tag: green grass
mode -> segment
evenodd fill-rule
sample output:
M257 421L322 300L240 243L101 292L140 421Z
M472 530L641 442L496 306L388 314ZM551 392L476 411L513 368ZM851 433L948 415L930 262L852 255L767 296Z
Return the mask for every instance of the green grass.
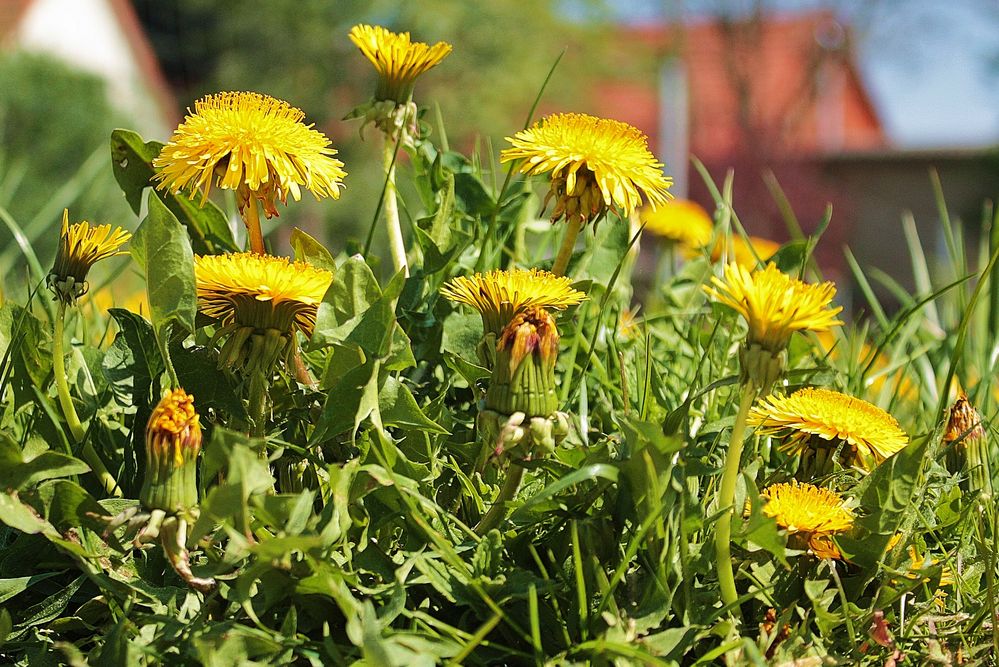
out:
M0 658L14 664L422 664L629 665L786 664L812 657L843 665L882 665L898 650L909 664L993 664L996 648L996 514L993 502L968 488L967 473L950 466L942 434L958 384L982 413L988 441L994 440L999 292L995 217L987 208L976 235L948 215L941 186L934 180L948 252L942 259L925 253L910 221L906 226L916 288L911 293L890 277L847 258L862 313L828 339L800 334L792 341L783 391L816 385L841 390L890 410L912 442L870 474L843 468L820 482L847 497L858 513L856 528L838 541L850 561L823 561L787 546L787 535L761 513L760 488L789 478L796 467L773 440L750 433L737 487L732 542L738 605L721 605L712 544L721 514L715 500L738 402L738 354L746 329L733 312L709 301L701 288L721 269L704 256L670 264L647 294L634 294L636 231L614 217L585 232L569 273L590 299L560 315L559 396L573 430L551 455L524 461L525 478L498 529L479 536L473 526L492 505L512 463L485 455L474 425L487 376L475 352L481 325L437 295L445 279L474 270L543 264L563 231L535 218L541 199L489 159L447 151L427 138L399 166L408 217L412 277L378 282L379 257L357 257L297 236L299 259L337 266L311 341L299 341L316 386L296 382L285 372L272 377L264 437L253 438L243 379L218 367L213 324L192 313L188 229L208 222L209 211L178 219L170 206L152 206L137 248L167 248L175 259L145 266L157 276L146 317L82 306L69 314L66 343L69 387L87 435L75 443L58 405L51 369L51 299L43 287L25 302L0 305L0 546ZM187 539L194 575L216 580L209 592L194 590L171 567L160 547L134 549L123 525L109 531L106 519L136 506L144 474L145 422L172 374L194 396L206 437L200 467L201 499ZM775 257L786 273L821 279L810 252L821 239L806 239L776 183L770 183L794 238ZM124 499L110 498L79 459L85 442L95 449L123 489ZM720 234L745 234L730 203L732 175L715 192ZM39 284L46 269L25 234L20 249ZM868 630L881 617L893 646L879 646ZM31 228L0 212L12 233ZM643 253L666 252L645 235ZM277 473L293 466L295 490ZM626 332L620 327L625 311L638 314Z

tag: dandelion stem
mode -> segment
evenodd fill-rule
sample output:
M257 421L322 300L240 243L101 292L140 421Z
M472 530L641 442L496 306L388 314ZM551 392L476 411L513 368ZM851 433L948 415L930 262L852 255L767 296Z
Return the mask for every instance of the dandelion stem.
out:
M64 358L64 327L66 304L60 301L54 323L53 348L53 371L59 402L73 439L77 443L83 442L86 432L76 412L70 392ZM83 459L98 478L107 494L121 498L122 493L115 478L108 470L90 442L84 442L80 452Z
M258 205L255 197L249 196L246 206L243 212L244 222L247 228L249 240L249 248L252 253L260 255L266 254L259 216Z
M484 535L501 523L507 512L506 503L515 496L521 484L525 468L516 464L511 464L511 468L508 472L505 482L492 506L485 516L479 521L474 530L479 535Z
M735 615L739 615L737 603L738 598L735 583L731 557L731 527L734 510L735 493L740 467L747 417L757 393L756 385L752 380L742 385L739 409L734 423L721 484L718 495L718 508L724 512L718 521L715 533L715 545L716 565L722 600L725 606L731 607Z
M408 262L401 227L397 197L397 192L395 174L395 160L397 145L386 135L384 140L383 151L383 164L386 177L386 184L384 194L384 209L391 256L395 272L404 271L405 276L409 276Z
M263 437L266 433L266 408L268 400L267 384L262 372L256 372L250 379L248 402L249 402L250 435L256 437Z
M565 275L578 235L582 228L583 224L569 220L567 224L566 232L552 268L552 273L557 276Z

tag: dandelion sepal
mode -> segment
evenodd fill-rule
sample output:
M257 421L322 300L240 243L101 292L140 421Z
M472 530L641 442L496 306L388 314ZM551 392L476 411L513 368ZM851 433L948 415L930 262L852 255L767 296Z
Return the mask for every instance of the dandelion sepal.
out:
M775 384L782 376L787 364L787 350L783 349L775 352L758 344L748 342L740 347L739 353L741 374L739 379L742 384L752 384L758 392L767 390Z

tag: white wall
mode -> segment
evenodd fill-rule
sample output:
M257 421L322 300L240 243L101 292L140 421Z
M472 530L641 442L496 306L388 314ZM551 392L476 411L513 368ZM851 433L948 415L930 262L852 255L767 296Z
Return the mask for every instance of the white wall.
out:
M16 44L23 50L47 53L83 70L99 75L107 81L109 97L113 107L125 114L145 138L164 140L172 129L155 100L150 86L146 83L124 31L118 22L108 0L33 0L18 28L15 38Z

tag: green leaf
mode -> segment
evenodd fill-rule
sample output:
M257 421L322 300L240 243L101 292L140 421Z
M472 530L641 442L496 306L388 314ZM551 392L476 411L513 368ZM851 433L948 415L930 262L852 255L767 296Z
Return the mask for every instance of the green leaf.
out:
M117 129L112 132L110 142L113 173L135 215L140 213L144 189L152 186L151 180L155 172L151 162L159 153L163 146L160 142L144 142L141 136L129 130ZM192 246L197 254L214 254L238 250L232 237L225 214L208 200L202 205L195 204L186 196L161 192L160 196L170 210L189 232Z
M46 624L55 619L65 610L73 596L86 580L86 575L80 575L65 587L59 590L41 602L29 608L24 611L25 618L15 626L15 636L19 633L24 634L27 629L37 625Z
M61 572L51 571L35 575L4 579L0 579L0 603L3 603L26 590L36 583L59 575Z
M193 253L189 237L184 228L154 192L148 198L149 213L137 230L131 242L131 252L136 261L145 271L151 320L158 337L164 334L168 325L175 322L189 332L194 332L197 309Z
M246 417L246 409L241 397L237 382L232 375L224 372L218 368L216 354L208 348L199 346L188 348L177 345L171 345L171 357L180 384L194 399L198 414L207 415L210 409L243 421Z
M387 426L396 426L407 430L411 429L439 434L449 434L447 430L428 418L419 407L410 390L395 377L389 376L385 381L379 393L379 410L383 424Z
M118 327L118 331L103 360L102 371L121 405L132 405L140 409L151 401L151 388L153 381L164 369L163 359L159 353L151 324L141 316L124 309L113 308L108 311Z
M872 574L876 565L883 556L888 543L909 511L930 438L922 437L912 441L903 449L879 465L855 487L854 493L860 496L860 508L863 516L855 522L855 531L850 536L837 536L837 542L849 560L866 569Z
M294 251L297 260L306 262L315 266L332 272L336 272L336 265L330 252L320 243L307 233L296 227L292 231L290 238L290 244Z
M85 473L91 469L83 462L61 452L46 451L26 459L18 443L6 433L0 433L0 487L10 489L19 490L36 483L49 479Z
M608 464L599 463L586 466L572 472L547 486L540 492L529 499L511 515L511 520L516 521L520 519L526 519L529 515L533 508L549 500L565 489L586 481L594 481L601 479L617 483L619 472L618 468Z
M40 486L37 492L38 500L44 510L45 518L58 530L65 531L71 528L86 527L99 533L107 526L100 518L108 516L108 512L84 489L74 482L67 480L57 480Z
M191 530L189 542L193 542L212 532L219 523L225 522L244 534L249 534L251 519L250 496L271 492L275 484L267 460L260 455L259 450L263 443L252 440L245 435L218 426L213 429L211 439L205 449L202 478L213 478L221 473L224 482L212 488L207 497L201 504L201 514Z
M370 267L358 256L348 258L338 267L336 279L325 297L323 306L332 306L332 321L327 326L335 327L361 314L382 296L382 291ZM323 312L322 305L320 311L320 317Z
M477 216L484 217L491 215L496 205L494 200L488 193L484 185L474 174L466 172L459 172L454 174L454 184L457 208L472 218Z
M346 373L329 392L316 427L309 441L314 444L348 431L353 437L362 421L378 411L379 394L378 389L378 374L380 366L378 359L369 359L366 363Z

